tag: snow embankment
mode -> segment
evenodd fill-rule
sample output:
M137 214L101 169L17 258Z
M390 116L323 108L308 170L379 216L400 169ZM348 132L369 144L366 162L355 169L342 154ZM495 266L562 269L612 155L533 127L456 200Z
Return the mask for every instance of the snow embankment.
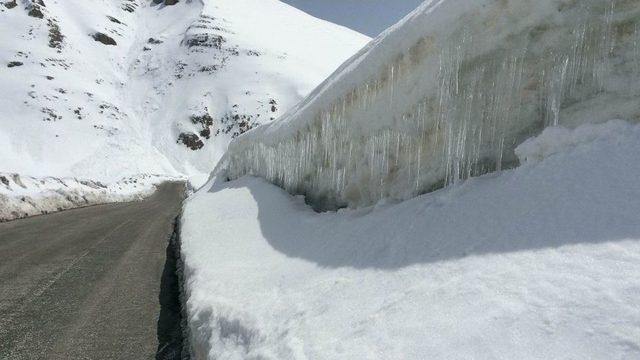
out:
M618 121L597 125L581 126L576 129L551 128L516 149L524 164L517 168L479 177L401 203L337 212L316 213L302 200L259 178L245 177L235 181L210 183L187 201L182 218L182 255L185 262L186 305L195 359L425 359L639 359L640 355L640 217L640 126Z
M92 205L117 202L125 202L141 200L150 195L156 190L156 186L165 181L178 181L178 178L169 178L165 176L147 175L142 175L126 178L114 183L105 184L95 181L72 178L63 178L47 177L39 178L6 173L0 173L0 222L12 220L25 217Z
M616 0L609 1L595 0L575 1L553 0L531 1L457 0L426 2L397 25L384 33L347 62L300 104L274 123L254 130L232 143L226 157L216 173L234 179L247 175L260 176L292 193L306 195L316 208L330 209L371 205L384 198L407 199L469 177L518 165L514 150L520 143L551 125L570 127L615 118L637 122L640 118L640 15L640 9L634 1Z

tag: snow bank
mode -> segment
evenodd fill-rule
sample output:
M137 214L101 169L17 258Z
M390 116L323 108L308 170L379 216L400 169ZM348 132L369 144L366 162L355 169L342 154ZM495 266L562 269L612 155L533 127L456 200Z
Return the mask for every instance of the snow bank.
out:
M142 175L125 178L117 182L106 184L100 182L73 178L56 178L52 177L38 178L16 174L0 173L0 222L25 217L92 205L116 202L124 202L141 200L150 195L156 190L156 186L165 181L178 181L180 179L154 175Z
M628 131L633 131L633 127L621 120L612 120L602 125L589 124L583 125L573 130L566 128L557 126L545 128L541 135L527 140L520 145L514 150L521 164L529 164L538 162L554 154L569 150L576 147L587 145L595 141L605 138L609 140L618 138L624 135Z
M407 199L468 177L515 166L518 162L514 149L523 141L551 125L575 126L615 118L640 121L640 9L635 1L619 0L606 1L598 0L573 1L555 0L529 1L459 0L433 1L426 2L397 25L388 30L347 62L300 104L276 122L252 131L231 144L228 154L215 173L233 180L248 174L263 177L294 194L304 194L319 209L371 205L384 198Z
M551 129L517 149L524 158L536 160L514 169L480 177L394 205L317 214L301 200L258 178L246 177L232 182L209 184L187 201L182 218L182 255L185 262L186 305L196 359L425 359L639 359L640 355L640 224L640 160L640 126L619 122L600 125Z

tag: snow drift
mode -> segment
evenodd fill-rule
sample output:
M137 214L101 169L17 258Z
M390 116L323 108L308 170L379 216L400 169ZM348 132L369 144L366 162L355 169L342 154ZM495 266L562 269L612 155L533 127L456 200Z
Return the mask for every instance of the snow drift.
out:
M523 166L479 177L400 203L316 214L302 200L259 178L247 177L234 181L207 185L186 201L181 229L188 316L195 359L640 359L640 224L640 160L640 126L614 120L604 124L579 126L576 130L553 126L517 148Z
M91 180L72 178L60 178L50 177L38 178L0 172L0 222L26 217L86 206L116 202L125 202L141 200L153 193L158 185L166 181L184 181L184 179L170 178L165 176L149 175L141 175L125 178L115 182L107 184Z
M428 1L353 57L301 103L276 122L253 130L232 143L228 153L214 174L236 179L246 174L260 176L295 194L304 194L316 208L330 209L371 205L381 199L406 199L472 176L515 166L519 163L513 149L525 139L539 133L549 125L575 126L615 118L640 121L640 7L637 0L534 1L512 0L458 0Z

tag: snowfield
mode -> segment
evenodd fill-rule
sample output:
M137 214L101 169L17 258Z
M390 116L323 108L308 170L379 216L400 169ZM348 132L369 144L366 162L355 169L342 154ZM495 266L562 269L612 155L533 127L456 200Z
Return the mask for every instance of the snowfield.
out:
M19 0L14 7L11 1L0 2L0 119L0 171L32 176L76 177L110 183L135 174L162 174L188 177L195 187L204 183L231 139L259 124L270 122L304 97L345 60L368 42L369 38L348 29L319 20L276 0L208 0L180 1L170 6L161 1L133 0L64 0Z
M515 149L523 165L514 169L482 176L400 203L381 203L374 207L317 214L299 198L259 178L245 177L228 183L214 179L187 201L182 218L182 255L185 262L186 305L195 359L494 359L632 359L640 357L640 182L640 126L613 120L601 125L584 125L574 130L552 127Z
M0 222L26 217L86 206L116 202L125 202L141 200L150 195L156 190L156 186L166 181L184 181L184 179L153 175L141 175L125 178L113 183L104 184L97 181L69 178L57 178L51 177L37 178L6 173L0 173Z

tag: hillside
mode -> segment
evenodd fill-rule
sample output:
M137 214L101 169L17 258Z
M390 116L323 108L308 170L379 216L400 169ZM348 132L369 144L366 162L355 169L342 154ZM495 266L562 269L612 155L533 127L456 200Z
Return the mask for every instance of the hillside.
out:
M187 177L197 186L204 181L232 138L260 124L272 121L297 102L347 58L368 41L367 37L309 16L276 0L145 1L141 0L108 1L4 0L0 5L0 76L4 83L0 95L0 157L1 171L33 176L77 177L109 182L135 174L156 174Z

